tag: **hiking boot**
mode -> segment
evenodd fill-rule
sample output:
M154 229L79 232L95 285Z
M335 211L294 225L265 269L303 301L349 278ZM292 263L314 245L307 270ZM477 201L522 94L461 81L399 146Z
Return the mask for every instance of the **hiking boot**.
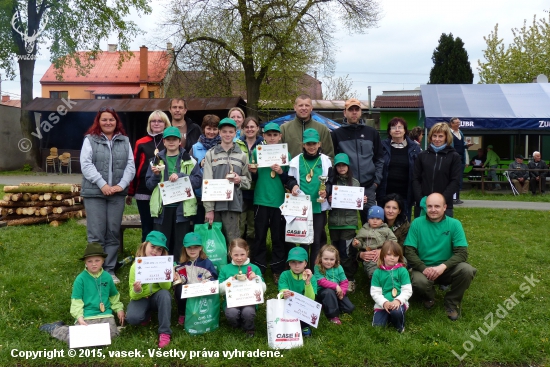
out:
M181 316L181 314L178 318L178 325L184 325L185 321L185 316Z
M306 327L302 329L302 336L305 337L311 337L312 333L311 329L310 327Z
M273 274L273 279L276 286L278 286L279 278L280 278L280 274Z
M159 348L163 348L167 346L170 342L171 337L170 334L166 334L162 333L159 337L159 342L158 346Z
M423 304L426 309L430 309L434 306L435 302L433 299L427 299L423 301Z
M356 288L356 286L355 281L348 281L348 288L347 292L350 293L354 293Z
M459 199L457 199L452 202L457 205L462 204L463 204L463 201Z
M62 321L56 321L56 322L45 324L39 327L39 330L49 333L51 335L54 330L58 327L65 325L66 324Z
M338 325L341 325L341 319L340 321L339 317L336 317L329 319L330 322Z
M451 307L447 307L446 309L446 313L449 319L453 321L454 321L458 320L459 316L459 312L455 309Z

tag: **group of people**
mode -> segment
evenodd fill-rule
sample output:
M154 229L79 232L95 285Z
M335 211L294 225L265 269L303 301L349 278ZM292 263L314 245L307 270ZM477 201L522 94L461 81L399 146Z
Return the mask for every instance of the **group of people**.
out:
M325 314L332 323L340 324L339 314L352 312L354 307L346 295L355 290L355 275L361 262L371 284L370 292L375 303L374 325L393 324L401 333L405 326L405 312L413 290L423 298L424 307L432 308L436 283L449 288L445 296L446 315L453 321L459 318L462 297L477 271L467 263L467 242L460 221L453 219L453 196L460 190L464 161L452 145L459 145L448 123L438 123L428 132L428 148L420 150L421 133L410 138L405 119L395 118L388 123L388 138L382 140L378 132L362 119L361 103L356 98L345 101L343 126L333 131L312 119L312 101L308 95L299 95L294 103L296 117L280 126L270 122L261 129L258 121L237 107L229 111L229 118L206 114L200 128L186 117L185 99L173 99L170 104L171 122L163 111L154 111L149 118L146 137L138 140L133 151L118 115L110 108L100 109L85 138L81 156L84 204L87 210L89 243L83 258L87 269L78 277L86 279L85 288L100 280L104 288L73 292L74 316L81 324L92 318L108 317L109 307L130 324L148 323L151 311L159 312L159 347L170 343L170 282L142 285L130 274L130 302L125 316L114 285L120 281L114 273L124 201L129 205L135 198L142 221L142 243L135 256L174 255L188 282L235 279L245 271L247 279L260 278L265 289L264 277L269 266L274 282L287 298L291 292L299 292L322 303ZM286 193L309 196L312 205L313 239L311 244L296 245L285 240L285 218L280 214ZM205 256L200 236L193 231L194 224L221 222L231 262L217 271ZM196 199L164 205L157 185L164 181L174 181L187 176L195 192ZM330 208L334 185L363 187L363 210ZM231 201L202 201L201 187L203 180L226 178L235 185ZM258 148L265 144L287 144L289 164L257 168ZM231 326L243 328L250 337L254 335L255 307L228 308L224 307L226 316ZM185 322L185 305L176 295L180 325ZM43 328L55 335L62 324L52 323ZM271 237L271 260L268 264L267 234L269 229ZM309 326L303 325L303 336L312 335ZM326 188L318 178L327 176ZM328 224L331 243L325 237ZM416 219L411 222L413 206Z

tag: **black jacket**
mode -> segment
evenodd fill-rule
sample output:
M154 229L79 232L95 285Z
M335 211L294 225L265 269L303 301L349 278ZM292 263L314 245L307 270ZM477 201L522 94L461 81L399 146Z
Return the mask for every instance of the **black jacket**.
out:
M186 152L191 152L193 144L197 143L197 142L199 138L202 133L201 128L198 124L194 123L191 119L187 118L185 118L187 128L185 148Z
M459 190L459 183L462 178L462 165L460 156L456 152L453 147L447 146L437 154L430 145L428 148L420 153L417 157L415 163L413 179L413 187L414 199L418 204L423 197L436 192L442 194L445 198L448 210L453 208L453 194Z
M383 154L380 136L378 132L373 128L360 123L358 124L345 124L331 132L335 155L339 153L346 153L350 159L350 166L354 178L358 180L363 187L370 187L374 182L379 186L382 179L383 163Z

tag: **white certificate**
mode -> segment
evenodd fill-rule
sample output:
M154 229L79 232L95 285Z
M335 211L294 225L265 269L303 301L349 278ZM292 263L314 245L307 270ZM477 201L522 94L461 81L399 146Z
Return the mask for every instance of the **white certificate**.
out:
M136 258L135 273L135 281L141 281L142 284L154 283L171 282L173 281L173 276L174 268L172 255L168 256L161 256L139 257Z
M195 198L194 192L190 182L189 177L180 177L176 182L167 181L161 182L158 184L161 195L162 200L164 205L170 204L187 200Z
M316 328L317 328L322 306L321 304L302 295L296 292L291 291L293 295L285 300L285 313L294 317L296 317L302 321Z
M257 162L259 167L270 167L274 164L277 164L281 166L287 165L289 164L288 153L288 144L274 144L272 145L258 145L256 148L256 154L258 162Z
M202 201L232 201L234 192L234 183L226 179L203 179L202 188Z
M264 302L264 298L261 279L258 277L252 280L247 279L243 281L233 280L226 281L225 286L227 307L238 307L242 306L260 304Z
M206 295L219 294L219 284L218 279L214 281L210 281L203 283L184 284L182 287L181 297L182 299L186 298L190 298L202 296Z
M301 217L306 218L308 215L308 208L310 204L310 196L308 195L293 196L292 194L286 193L284 202L280 207L282 215L286 216Z
M71 349L75 348L79 348L97 346L110 345L111 343L110 328L109 323L102 323L98 324L90 324L86 326L82 325L69 326L69 346Z
M333 186L331 208L363 210L364 194L364 187L340 186L336 185Z

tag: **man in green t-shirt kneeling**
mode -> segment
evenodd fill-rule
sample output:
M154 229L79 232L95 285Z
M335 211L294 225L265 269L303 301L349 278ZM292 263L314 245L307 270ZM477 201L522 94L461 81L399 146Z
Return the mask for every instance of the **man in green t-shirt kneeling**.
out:
M411 269L411 281L413 288L413 294L419 294L424 300L424 306L429 309L433 307L435 293L434 284L450 285L450 290L445 294L444 303L447 315L453 322L459 318L462 299L477 271L474 267L467 263L468 255L467 249L468 245L463 228L459 220L446 216L445 211L447 207L443 196L437 192L422 200L421 206L425 214L421 212L421 216L415 219L411 224L408 235L404 243L405 256Z

